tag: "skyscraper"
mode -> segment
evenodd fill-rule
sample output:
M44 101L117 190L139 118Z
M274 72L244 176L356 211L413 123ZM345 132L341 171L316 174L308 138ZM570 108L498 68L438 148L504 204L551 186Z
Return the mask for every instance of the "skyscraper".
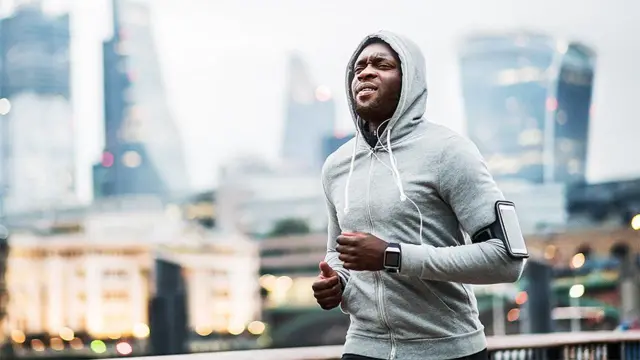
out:
M284 160L299 167L316 170L322 166L322 151L324 137L334 132L335 120L335 105L329 89L324 86L318 86L314 84L304 61L299 55L294 54L289 57L288 72L288 82L286 104L285 130L282 151Z
M156 49L150 26L150 15L148 7L142 3L130 0L113 0L113 18L114 30L113 37L103 44L104 62L105 147L101 163L94 165L94 197L146 194L164 196L180 193L189 190L183 151L183 143L168 106Z
M324 162L328 156L337 150L355 136L352 134L331 134L323 137L322 150L322 161Z
M61 207L75 203L75 167L73 113L70 99L69 18L68 14L56 16L45 14L42 10L40 2L31 2L17 7L11 16L2 20L0 25L1 71L0 96L9 99L10 111L0 119L2 126L2 160L3 198L6 212L11 213L48 210L53 207Z
M468 37L463 43L461 50L462 85L468 133L485 157L492 173L499 180L517 179L535 183L550 182L584 182L587 158L589 119L590 115L595 56L593 51L583 44L561 41L544 35L525 33L505 33Z

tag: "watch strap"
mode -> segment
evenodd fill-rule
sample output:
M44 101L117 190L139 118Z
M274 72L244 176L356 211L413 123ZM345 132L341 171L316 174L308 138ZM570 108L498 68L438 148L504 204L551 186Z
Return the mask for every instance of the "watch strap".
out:
M400 244L398 243L389 243L388 242L387 247L391 247L399 249L401 249Z

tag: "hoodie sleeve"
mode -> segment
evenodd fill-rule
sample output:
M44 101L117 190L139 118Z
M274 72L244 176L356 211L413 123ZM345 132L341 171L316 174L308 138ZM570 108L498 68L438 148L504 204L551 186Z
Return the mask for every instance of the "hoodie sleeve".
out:
M424 279L440 281L447 281L471 284L487 284L515 282L520 278L525 264L525 259L514 259L509 256L501 239L490 239L481 243L447 247L436 247L429 245L402 244L402 265L401 272L410 275L419 276ZM444 141L447 145L438 164L438 190L441 197L452 209L463 229L472 236L479 230L495 221L495 202L505 199L489 172L483 159L474 143L458 134Z
M323 193L325 197L328 223L328 229L327 252L325 258L325 260L331 268L338 272L340 278L343 286L346 286L350 275L349 270L344 268L342 261L338 258L339 254L336 249L338 236L342 233L338 222L336 210L334 205L327 194L326 187L326 178L323 171L322 181Z

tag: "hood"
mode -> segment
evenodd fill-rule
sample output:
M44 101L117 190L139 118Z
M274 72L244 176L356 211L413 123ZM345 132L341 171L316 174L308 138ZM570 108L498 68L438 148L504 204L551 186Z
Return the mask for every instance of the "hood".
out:
M425 111L427 98L426 73L424 56L419 48L414 42L403 36L387 31L379 31L365 37L360 43L351 57L347 66L346 79L346 90L350 112L355 125L358 136L362 136L362 124L355 111L355 102L351 92L351 83L354 77L353 69L358 56L365 47L374 39L378 39L388 44L397 54L401 63L402 78L401 93L397 107L385 130L379 135L380 141L376 147L381 147L380 142L385 142L389 147L408 135L421 122Z
M397 54L401 64L402 78L401 93L397 107L385 130L379 136L376 148L382 148L388 152L390 159L390 163L400 195L400 200L404 201L408 199L404 191L401 175L397 167L397 162L393 154L393 146L406 137L423 121L422 117L425 111L427 98L426 73L424 57L418 46L413 42L405 37L388 31L379 31L365 37L360 43L351 57L347 66L346 85L348 104L357 132L353 149L350 166L345 188L345 213L349 212L349 188L354 169L355 159L359 142L366 144L366 141L359 141L363 132L361 127L362 123L355 111L355 103L351 91L351 85L354 75L353 68L361 51L374 39L378 39L388 44ZM411 201L416 208L420 211L416 204Z

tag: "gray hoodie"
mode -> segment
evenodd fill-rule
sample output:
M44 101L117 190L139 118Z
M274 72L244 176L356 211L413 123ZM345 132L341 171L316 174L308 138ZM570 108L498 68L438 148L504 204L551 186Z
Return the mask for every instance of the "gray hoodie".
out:
M494 203L503 198L475 145L471 141L447 128L424 119L427 94L424 56L412 41L393 33L383 31L368 36L362 41L349 61L346 79L348 101L357 131L355 137L328 157L323 168L322 180L327 202L329 226L326 262L338 272L345 287L340 305L343 312L350 315L351 324L347 334L344 352L378 358L403 360L446 359L466 356L483 350L486 346L483 326L479 320L477 302L470 284L486 284L515 282L521 275L525 261L509 257L501 240L493 239L472 245L468 237L495 220ZM376 146L372 149L363 138L350 89L354 63L360 52L372 38L379 38L391 46L401 60L402 88L398 106ZM401 271L397 273L346 270L338 257L335 240L340 233L350 231L368 232L388 242L400 243L402 251Z

